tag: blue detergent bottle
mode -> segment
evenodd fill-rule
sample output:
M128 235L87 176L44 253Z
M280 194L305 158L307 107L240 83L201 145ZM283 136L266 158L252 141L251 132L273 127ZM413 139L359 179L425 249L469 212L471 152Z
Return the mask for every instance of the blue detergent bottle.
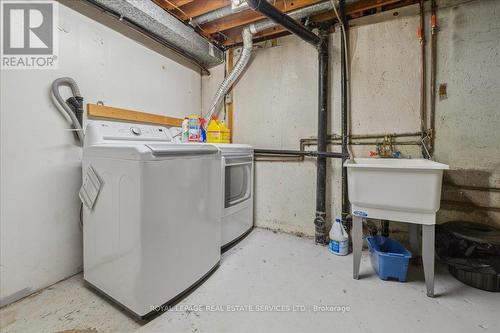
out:
M200 142L206 142L207 140L206 124L205 120L202 116L200 119Z

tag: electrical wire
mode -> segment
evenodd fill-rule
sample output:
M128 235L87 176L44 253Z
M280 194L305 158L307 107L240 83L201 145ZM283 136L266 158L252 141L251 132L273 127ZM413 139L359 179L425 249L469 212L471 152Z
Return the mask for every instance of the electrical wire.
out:
M83 229L83 203L80 204L79 217L79 223L80 229Z
M343 35L344 41L344 52L346 67L347 94L347 121L347 135L349 138L350 130L351 117L350 106L350 75L349 66L350 62L349 61L348 46L344 23L342 19L338 13L334 0L330 0L334 11L337 18L341 26L341 30ZM354 162L354 156L352 152L349 144L347 144L347 148L350 160Z
M341 26L341 30L344 38L345 43L344 44L344 52L346 65L346 74L347 80L349 83L350 79L349 72L349 68L348 64L349 64L348 58L347 41L345 30L345 26L343 21L341 17L340 17L336 8L335 2L334 0L330 0L332 4L333 9L338 20Z

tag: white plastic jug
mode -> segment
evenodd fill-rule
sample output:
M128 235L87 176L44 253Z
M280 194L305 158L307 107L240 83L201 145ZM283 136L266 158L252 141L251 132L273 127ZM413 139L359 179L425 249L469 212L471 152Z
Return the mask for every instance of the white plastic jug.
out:
M342 224L340 219L336 219L335 223L332 226L329 235L330 240L329 245L330 252L331 252L337 255L348 255L348 235Z

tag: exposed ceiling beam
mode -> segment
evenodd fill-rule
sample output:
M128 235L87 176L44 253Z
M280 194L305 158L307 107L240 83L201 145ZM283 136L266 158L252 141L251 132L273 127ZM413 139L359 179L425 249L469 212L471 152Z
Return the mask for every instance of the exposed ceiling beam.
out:
M230 0L204 0L200 1L194 1L182 7L182 13L178 10L172 10L172 12L182 20L188 20L191 18L213 11L219 9L223 7L230 6L231 3Z
M172 10L173 10L177 8L193 2L194 0L152 0L152 1L165 10L171 12L173 15Z

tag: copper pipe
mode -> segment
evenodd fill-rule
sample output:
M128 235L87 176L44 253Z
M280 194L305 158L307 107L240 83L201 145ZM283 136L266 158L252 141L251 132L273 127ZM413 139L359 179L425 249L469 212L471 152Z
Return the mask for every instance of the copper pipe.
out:
M352 140L360 140L382 138L389 136L393 138L402 137L419 137L421 132L408 132L406 133L380 134L354 135L349 135L349 144L354 145L376 145L380 143L376 141L361 141L355 142ZM305 160L304 156L284 156L275 155L271 156L256 156L254 161L279 162L300 162ZM307 146L317 146L317 138L302 138L299 142L299 151L305 151ZM327 136L327 145L341 145L341 136L336 134ZM421 145L421 141L406 141L394 142L395 145Z
M409 141L393 142L394 145L421 145L421 141L420 140L416 140L414 141ZM376 145L382 143L380 142L374 141L371 141L367 142L351 142L348 144L353 145ZM316 146L317 142L316 140L313 140L309 141L304 141L304 146ZM342 144L340 140L328 140L327 144L332 145L340 145Z
M405 133L397 133L377 134L357 135L349 135L349 138L354 139L366 139L383 138L387 136L395 138L398 137L404 137L419 136L422 134L419 132L409 132Z

